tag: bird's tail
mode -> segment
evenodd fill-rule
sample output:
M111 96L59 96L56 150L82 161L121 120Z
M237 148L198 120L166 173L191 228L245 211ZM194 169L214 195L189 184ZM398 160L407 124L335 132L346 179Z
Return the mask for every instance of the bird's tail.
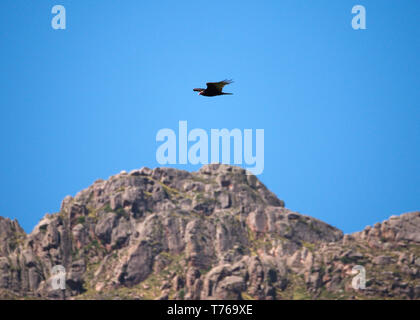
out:
M223 92L220 94L225 95L233 95L233 93L227 93Z

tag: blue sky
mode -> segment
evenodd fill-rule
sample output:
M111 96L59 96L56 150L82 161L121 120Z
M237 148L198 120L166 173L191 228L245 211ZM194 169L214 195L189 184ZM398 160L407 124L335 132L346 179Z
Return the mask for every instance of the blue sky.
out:
M28 233L45 213L58 211L62 199L68 194L74 195L97 179L144 166L157 167L155 134L162 128L178 129L178 120L187 120L189 128L265 129L265 170L259 178L293 210L321 219L347 232L357 231L395 214L420 209L420 61L419 1L320 1L98 1L42 1L2 0L0 4L0 215L17 219ZM225 89L234 96L207 98L198 96L191 88L231 77L236 82ZM67 30L51 29L51 8L57 4L65 5L67 15ZM351 28L352 6L363 4L367 11L367 29L355 31ZM200 166L176 165L180 169L195 170Z

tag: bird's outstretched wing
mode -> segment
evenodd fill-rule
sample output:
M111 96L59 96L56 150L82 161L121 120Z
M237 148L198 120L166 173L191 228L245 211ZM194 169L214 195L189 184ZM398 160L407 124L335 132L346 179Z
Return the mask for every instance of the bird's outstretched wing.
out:
M219 91L217 92L222 92L224 86L232 83L234 81L230 80L222 80L224 81L216 82L210 82L206 83L207 87L207 89L212 90Z

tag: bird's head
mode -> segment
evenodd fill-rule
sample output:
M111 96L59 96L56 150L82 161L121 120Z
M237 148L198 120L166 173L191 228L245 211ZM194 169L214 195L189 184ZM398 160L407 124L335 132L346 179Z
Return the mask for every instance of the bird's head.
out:
M198 95L202 95L202 91L201 90L198 94Z

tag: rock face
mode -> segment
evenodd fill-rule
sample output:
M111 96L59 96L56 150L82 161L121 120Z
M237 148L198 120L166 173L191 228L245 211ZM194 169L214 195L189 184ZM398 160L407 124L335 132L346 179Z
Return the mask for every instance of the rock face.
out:
M68 196L63 200L60 212L45 216L30 234L26 235L16 221L0 218L0 298L20 298L29 297L48 299L173 299L336 299L377 298L420 299L420 212L408 213L388 220L351 235L345 235L339 230L319 220L291 211L254 176L237 167L212 164L192 173L168 168L149 169L145 168L128 173L122 172L106 181L99 180L73 197ZM60 264L66 268L66 290L53 290L52 268ZM356 265L364 266L366 273L366 288L357 290L352 288L352 268Z

